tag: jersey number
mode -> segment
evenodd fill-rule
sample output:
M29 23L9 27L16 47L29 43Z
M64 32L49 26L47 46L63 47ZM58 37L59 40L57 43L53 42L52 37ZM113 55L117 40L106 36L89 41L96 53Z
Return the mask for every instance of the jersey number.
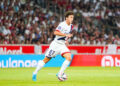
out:
M53 55L55 52L56 51L50 50L49 52L49 56Z

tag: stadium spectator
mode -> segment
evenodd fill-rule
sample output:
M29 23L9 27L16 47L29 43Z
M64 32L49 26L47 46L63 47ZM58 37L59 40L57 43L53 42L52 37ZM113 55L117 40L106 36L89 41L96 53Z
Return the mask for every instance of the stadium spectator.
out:
M36 41L40 40L40 44L47 44L51 42L54 37L53 32L59 22L65 18L61 17L63 16L64 12L68 10L72 10L75 14L75 18L73 24L74 32L73 30L74 36L70 41L70 44L80 44L84 45L85 44L89 45L90 44L94 44L98 45L102 44L102 45L106 44L110 41L114 44L120 44L119 40L120 36L120 0L34 0L36 1L30 0L0 0L0 43L3 44L23 44L27 43L28 44L32 44L36 43Z

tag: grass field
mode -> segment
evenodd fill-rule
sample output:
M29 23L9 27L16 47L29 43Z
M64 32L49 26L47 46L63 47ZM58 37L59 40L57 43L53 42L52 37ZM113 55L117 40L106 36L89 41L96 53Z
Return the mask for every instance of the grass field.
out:
M39 72L37 77L37 81L35 82L32 81L32 72L33 72L35 68L0 68L0 86L120 86L120 68L115 68L107 67L109 68L95 67L69 67L66 71L67 76L68 74L68 80L64 82L61 82L57 80L56 74L59 70L59 68L47 67L45 68L44 68L40 71Z

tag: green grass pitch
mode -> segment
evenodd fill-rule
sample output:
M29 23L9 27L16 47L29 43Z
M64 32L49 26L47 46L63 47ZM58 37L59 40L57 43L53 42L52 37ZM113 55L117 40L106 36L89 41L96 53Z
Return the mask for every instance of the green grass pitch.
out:
M56 74L59 70L61 68L55 67L46 67L39 71L39 72L37 76L37 81L35 82L32 81L32 72L33 72L35 68L0 68L0 86L120 86L120 68L118 67L106 67L108 68L100 67L68 67L66 71L65 71L68 77L68 80L64 82L61 82L57 79Z

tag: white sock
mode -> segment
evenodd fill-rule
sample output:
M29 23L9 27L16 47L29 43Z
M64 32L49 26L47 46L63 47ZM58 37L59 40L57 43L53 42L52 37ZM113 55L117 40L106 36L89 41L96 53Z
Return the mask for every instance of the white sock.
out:
M63 72L64 74L64 71L68 66L70 63L71 62L67 60L66 59L63 63L59 72L59 74L60 76Z
M40 69L42 69L45 64L42 60L40 61L39 62L36 69L33 73L33 74L37 74Z

